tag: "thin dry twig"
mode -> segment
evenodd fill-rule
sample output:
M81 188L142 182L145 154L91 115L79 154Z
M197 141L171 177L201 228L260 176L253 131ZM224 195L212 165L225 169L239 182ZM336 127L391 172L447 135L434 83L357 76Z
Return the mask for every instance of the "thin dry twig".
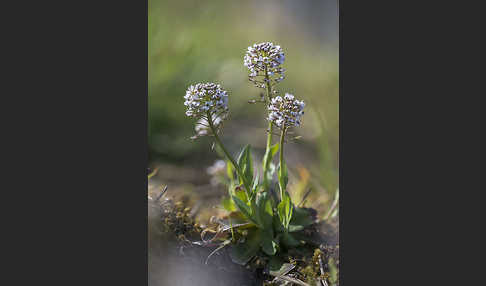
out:
M298 207L301 207L304 203L309 194L311 193L312 189L313 188L309 188L302 198L301 202L298 205Z
M168 187L168 185L166 185L160 194L157 196L156 201L159 201L162 197L167 191Z
M324 269L322 260L322 256L320 254L319 257L319 264L321 276L325 275L324 274ZM326 280L326 279L319 278L319 280L322 286L328 286L328 284Z

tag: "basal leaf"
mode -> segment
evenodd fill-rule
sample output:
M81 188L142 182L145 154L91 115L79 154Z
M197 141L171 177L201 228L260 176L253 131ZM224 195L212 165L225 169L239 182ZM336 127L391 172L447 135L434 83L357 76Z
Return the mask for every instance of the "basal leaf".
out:
M288 247L295 247L300 245L300 242L293 237L290 233L283 233L282 240L283 244L287 246Z
M251 210L249 206L239 198L236 196L232 196L232 198L235 204L238 209L245 217L253 222L252 218L251 217Z
M252 257L256 255L260 247L261 241L262 241L262 237L261 233L259 229L249 230L249 232L244 243L239 243L233 246L230 252L230 256L233 262L242 265L244 265L248 263Z
M262 237L262 241L261 245L262 249L266 254L270 255L274 255L276 254L278 245L277 245L273 239L273 234L272 236L269 232L265 232Z
M234 190L233 195L234 195L240 199L242 201L246 203L249 199L245 191L240 187L236 187Z
M295 232L300 231L304 229L304 226L300 225L294 225L290 224L288 230L290 232Z
M289 195L287 191L283 192L283 197L281 201L277 207L278 214L284 228L288 230L289 225L291 220L293 211L293 206Z
M316 219L315 214L313 214L308 210L304 208L299 208L294 206L292 215L289 227L290 232L302 230L304 228L314 223Z
M251 147L248 143L242 150L239 155L237 163L244 177L245 178L240 178L241 183L245 183L244 182L245 179L247 183L248 181L248 186L253 180L253 168L251 154Z
M255 194L250 200L250 205L252 217L251 217L257 224L259 228L263 228L263 223L260 216L256 200L257 200L257 196Z
M232 212L236 210L236 207L232 199L228 197L225 196L222 200L222 205L224 209L230 212Z
M268 193L265 191L260 194L257 198L256 205L257 203L258 216L260 217L260 221L261 221L264 228L272 230L271 236L273 237L272 219L273 215L272 202L270 197Z

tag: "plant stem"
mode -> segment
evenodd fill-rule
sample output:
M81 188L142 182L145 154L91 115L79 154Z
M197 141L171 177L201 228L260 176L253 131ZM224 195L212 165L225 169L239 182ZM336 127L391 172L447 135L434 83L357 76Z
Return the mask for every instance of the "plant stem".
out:
M267 174L268 170L272 158L268 158L267 156L270 156L270 151L272 140L273 126L271 121L269 121L268 126L267 142L266 147L265 157L268 160L264 162L263 169L264 185L264 189L268 189L269 181L268 183ZM272 92L270 81L267 70L266 66L265 68L265 72L266 92L266 101L267 107L270 103L271 97L271 90Z
M286 129L285 122L284 122L282 126L280 139L279 152L279 165L281 169L282 167L282 163L284 159L283 155L284 149L284 141ZM282 186L280 186L280 197L282 200L283 196L283 191L284 191Z
M223 151L227 158L233 165L238 175L242 180L245 187L245 190L248 198L250 198L250 193L251 191L248 184L246 179L243 175L238 164L236 162L226 149L224 146L217 133L213 123L212 116L208 111L207 114L209 126L214 136L216 142L220 147Z

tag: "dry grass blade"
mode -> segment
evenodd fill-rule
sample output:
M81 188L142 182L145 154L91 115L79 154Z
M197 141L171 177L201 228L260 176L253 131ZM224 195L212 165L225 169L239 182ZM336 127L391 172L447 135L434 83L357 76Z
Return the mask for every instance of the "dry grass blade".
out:
M296 267L294 264L286 263L285 264L284 263L279 271L270 271L269 274L276 277L273 280L273 282L281 281L285 281L286 282L284 285L288 284L288 282L293 283L299 285L308 286L312 286L300 280L286 275Z
M324 218L324 220L328 220L331 215L333 214L334 210L338 207L339 203L339 190L337 190L334 200L328 212Z
M269 274L273 276L279 278L277 277L283 276L287 274L296 267L294 266L296 265L288 263L284 263L281 268L277 271L269 271Z
M286 275L283 276L277 277L273 280L282 280L299 285L306 286L312 286L298 279L290 277Z
M209 254L205 262L205 264L207 264L210 257L218 251L223 248L231 242L231 240L227 240L225 241L213 251Z

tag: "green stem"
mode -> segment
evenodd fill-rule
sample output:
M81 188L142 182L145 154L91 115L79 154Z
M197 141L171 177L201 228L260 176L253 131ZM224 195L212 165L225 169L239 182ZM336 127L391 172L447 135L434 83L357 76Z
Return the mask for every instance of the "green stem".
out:
M279 152L279 165L281 169L282 167L282 163L284 159L283 155L284 153L284 141L286 129L285 122L284 122L283 126L282 126L280 139ZM282 186L280 186L280 198L283 199L283 191L284 191Z
M229 153L224 146L217 133L213 123L212 116L209 112L207 112L207 116L209 125L212 132L217 143L223 151L227 158L233 165L238 175L242 180L245 187L245 190L248 198L250 198L250 191L249 185L246 179L243 175L241 171L239 166L233 158Z
M268 125L268 129L267 140L265 156L266 160L264 163L263 167L264 187L266 189L268 189L269 181L268 183L267 174L268 170L272 158L269 158L270 154L270 150L272 142L273 125L271 121L269 121ZM271 86L266 66L265 68L265 79L267 88L266 89L266 101L267 107L270 103L272 89L271 91Z

